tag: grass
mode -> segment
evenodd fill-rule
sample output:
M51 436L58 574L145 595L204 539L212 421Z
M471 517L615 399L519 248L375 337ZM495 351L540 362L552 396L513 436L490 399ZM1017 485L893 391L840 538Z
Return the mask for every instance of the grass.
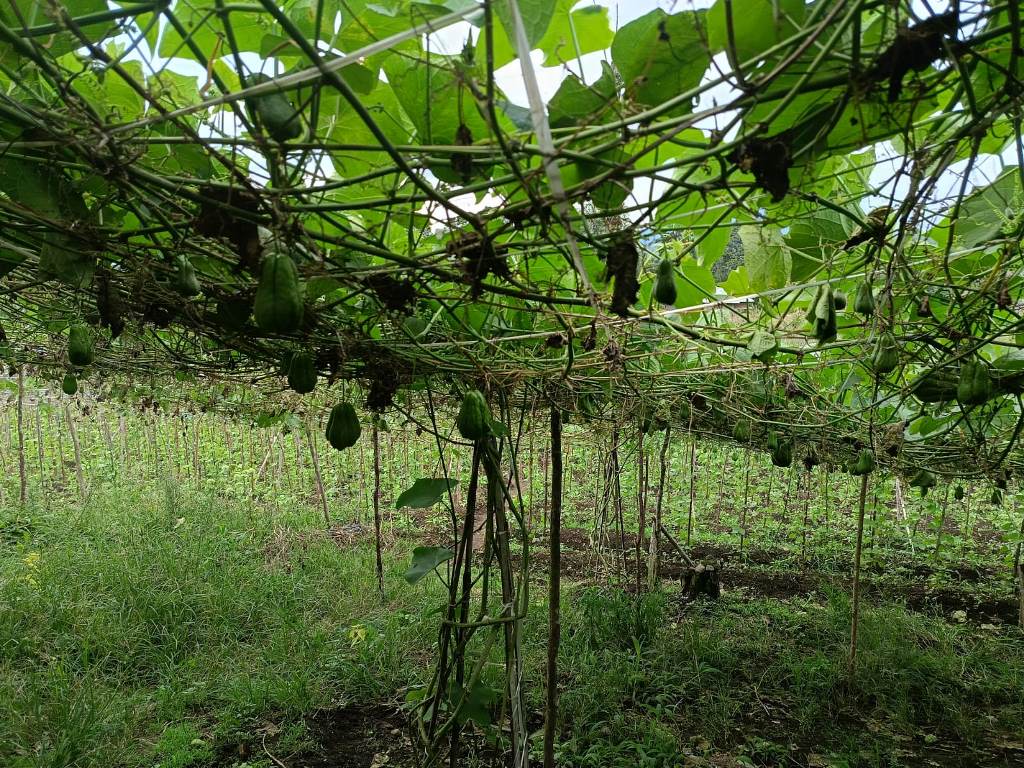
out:
M210 744L226 743L269 718L294 721L315 708L386 697L415 680L422 667L409 664L409 651L427 657L430 645L423 591L404 590L396 573L390 573L385 605L377 598L372 550L340 551L327 537L297 534L315 530L315 520L297 512L277 520L278 529L210 498L155 495L132 498L98 497L77 514L29 512L30 529L0 556L0 717L0 764L18 766L193 764L208 753ZM276 563L264 553L279 550L282 535L289 541L286 559Z
M0 512L0 764L14 768L270 765L264 756L236 757L234 746L271 725L276 754L292 754L308 744L305 716L340 704L402 699L403 689L423 683L428 674L442 594L435 578L410 587L401 579L410 543L388 554L384 601L377 594L372 549L364 545L344 550L320 534L317 510L284 509L272 517L221 498L168 488L96 492L84 507ZM561 766L677 766L685 755L696 766L712 754L726 753L738 764L798 764L813 752L837 765L884 766L900 762L900 750L950 747L981 755L993 739L1021 732L1024 722L1024 644L1017 629L984 630L884 605L864 609L857 681L846 685L846 658L850 609L846 595L831 593L824 601L755 599L728 592L717 604L696 605L683 613L672 589L637 598L613 589L584 588L566 584L563 634ZM525 630L532 710L541 707L546 609L538 601Z
M573 602L564 656L568 680L563 700L570 736L563 744L565 765L672 765L684 751L700 752L704 743L733 747L770 763L772 751L791 752L793 743L813 752L831 752L847 764L884 765L900 738L923 745L939 739L953 741L961 748L982 747L988 733L1019 733L1024 720L1024 657L1018 632L980 634L974 627L952 627L940 620L912 614L894 605L866 610L862 620L857 681L851 688L846 684L846 655L850 609L845 596L834 594L826 603L728 598L675 621L670 614L671 603L663 593L638 599L621 594L589 591ZM595 630L593 617L603 615L605 623Z

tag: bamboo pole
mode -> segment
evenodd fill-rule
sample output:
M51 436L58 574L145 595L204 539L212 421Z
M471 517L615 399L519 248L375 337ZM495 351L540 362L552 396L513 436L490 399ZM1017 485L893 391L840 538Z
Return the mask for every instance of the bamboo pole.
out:
M80 499L84 499L86 495L86 490L81 457L81 448L76 428L72 419L69 406L65 406L65 417L72 442L74 450L74 456L76 476Z
M19 468L19 480L20 486L19 498L22 505L27 504L27 478L25 454L23 421L24 399L24 372L23 367L19 365L18 370L17 424L17 437Z
M558 709L558 654L560 642L560 534L562 503L562 465L561 416L558 406L552 406L550 427L551 435L551 503L549 549L549 602L544 737L544 768L555 768L554 751Z
M660 530L662 529L662 507L667 474L667 452L670 441L671 427L667 425L660 455L660 467L659 484L656 498L655 517L649 544L648 563L648 589L653 590L657 584L658 575L659 555L658 547Z
M375 530L376 568L379 591L382 597L384 593L382 555L381 526L380 500L381 484L380 445L378 424L374 421L372 432L374 472L374 485L372 498Z
M869 474L865 474L861 478L858 511L857 531L855 548L852 596L852 609L850 643L847 676L849 685L853 683L856 667L856 657L859 615L861 562L866 496Z
M316 435L307 424L307 442L309 446L316 487L321 503L326 528L329 533L330 530L330 520L327 501L321 473L317 446L316 443Z

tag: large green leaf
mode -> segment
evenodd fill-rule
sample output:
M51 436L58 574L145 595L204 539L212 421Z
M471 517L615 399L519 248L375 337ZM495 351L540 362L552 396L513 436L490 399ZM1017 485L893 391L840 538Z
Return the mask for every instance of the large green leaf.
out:
M213 2L179 3L174 12L184 31L184 36L170 24L166 25L160 40L159 53L160 57L175 57L194 58L189 43L196 46L205 58L201 62L204 68L217 50L222 52L227 33ZM272 29L272 23L267 15L247 10L243 12L233 12L226 16L235 43L240 51L258 52L264 34Z
M426 508L437 504L455 482L445 478L418 478L413 485L399 496L396 502L396 509L401 509L405 507L418 508Z
M8 0L0 5L0 20L16 32L24 26L28 28L48 26L58 20L59 16L53 9L59 8L73 18L107 10L107 3L103 0L64 0L56 5L42 0ZM42 41L48 55L55 57L82 47L81 41L70 32L62 32L35 39ZM80 26L82 32L90 41L98 42L117 31L116 25L112 22ZM13 46L5 42L0 44L0 61L13 64L18 62L20 55Z
M681 307L699 306L705 300L714 298L716 285L714 277L708 268L700 265L692 258L686 258L678 267L676 271L676 277L677 295L676 306Z
M342 22L336 47L346 52L350 52L409 29L444 14L446 10L441 6L424 3L401 3L389 8L385 3L373 3L361 2L354 4L347 2L340 3L342 14ZM352 12L346 13L349 8Z
M497 0L493 4L503 28L511 40L514 40L515 30L513 23L513 16L510 3L517 3L527 38L532 50L542 39L547 30L555 11L556 0Z
M472 143L488 137L490 127L475 106L470 92L463 88L461 77L457 75L458 59L430 55L426 60L393 56L387 60L384 67L387 78L403 110L416 129L417 138L421 143L453 145L465 143L466 138ZM459 182L459 175L447 164L434 164L430 169L444 181Z
M548 19L547 28L540 40L530 40L531 49L539 49L545 53L544 67L557 66L580 55L606 49L611 42L613 35L609 25L607 8L596 5L588 5L573 11L573 6L578 4L578 0L557 0ZM493 54L495 67L499 68L518 57L512 40L512 26L506 26L505 17L500 13L494 24ZM477 41L476 58L480 63L486 61L486 40L482 34ZM501 8L507 0L500 0L495 7ZM524 23L529 31L531 24L524 16ZM542 15L534 24L539 26L544 20ZM528 4L522 0L520 4L521 11Z
M546 33L537 46L545 53L544 66L553 67L584 54L605 49L611 44L614 34L610 27L608 17L608 8L597 5L585 5L576 10L572 10L573 6L578 4L576 0L558 0L557 6Z
M84 247L82 243L60 232L47 232L39 251L39 275L41 279L55 279L77 288L85 287L91 279L94 272L96 258L94 253Z
M591 200L599 210L608 210L620 208L632 190L633 182L632 178L623 178L616 172L628 164L629 157L626 151L621 147L616 146L609 150L596 154L593 160L579 160L574 165L577 175L575 179L571 174L566 174L565 180L568 185L573 185L576 181L583 182L612 173L610 177L596 184L590 191Z
M989 185L977 190L963 201L959 213L956 232L966 247L975 247L999 235L1010 221L1019 217L1024 203L1021 192L1019 168L1014 167L1006 170L994 181Z
M416 547L413 551L411 563L404 576L405 580L410 584L416 583L441 564L454 557L455 552L445 547Z
M784 287L790 279L792 262L790 253L777 229L765 226L753 225L746 225L739 228L739 235L743 244L745 264L747 269L750 287L753 291L759 292Z
M804 0L731 0L731 23L737 64L750 60L779 42L793 35L803 22L805 5ZM718 0L707 13L708 42L714 54L728 49L729 43L726 0Z
M837 212L827 210L816 212L813 217L803 216L794 221L784 239L791 250L792 264L791 278L799 282L807 279L825 263L831 259L840 245L846 241L850 233L844 225L844 219Z
M615 75L608 63L602 61L602 76L590 86L586 84L572 72L563 80L548 106L550 124L552 128L558 128L574 126L589 122L602 122L615 114L610 110L614 106L615 92Z
M0 190L7 194L15 204L31 211L37 216L58 222L68 229L77 228L90 219L90 213L81 195L57 167L46 164L42 158L33 161L12 157L1 157L0 162ZM95 262L95 255L83 241L55 229L45 234L39 248L39 276L44 280L53 278L77 287L83 286L91 277Z
M670 15L659 8L623 26L615 36L611 46L612 59L622 78L627 95L639 105L649 107L657 105L698 85L710 61L704 40L703 11L688 11ZM689 105L683 105L683 111L689 111Z

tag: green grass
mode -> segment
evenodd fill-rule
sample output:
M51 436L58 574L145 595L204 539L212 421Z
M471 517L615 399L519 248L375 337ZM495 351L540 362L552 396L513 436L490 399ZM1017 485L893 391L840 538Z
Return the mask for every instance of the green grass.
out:
M684 618L672 619L673 602L661 593L638 599L616 592L585 591L573 602L563 657L569 682L563 700L569 737L563 745L565 765L674 765L678 755L708 741L771 763L773 749L787 753L791 741L817 752L832 752L850 764L884 765L899 736L923 744L937 736L968 748L981 745L989 733L1018 734L1024 721L1024 652L1017 629L997 634L909 613L896 605L865 610L861 621L858 674L854 686L846 685L846 665L850 608L846 596L835 594L824 604L801 600L744 599L727 596L717 605L698 606ZM594 628L598 615L605 623Z
M401 578L412 543L401 542L388 554L384 601L377 595L372 547L341 548L319 533L318 512L306 508L268 513L170 487L157 491L97 492L86 506L0 512L0 765L22 768L105 766L182 768L231 764L230 750L273 722L277 754L292 754L309 740L303 717L317 710L347 703L401 699L404 688L424 683L430 668L442 591L432 577L411 588ZM898 746L952 743L967 753L999 735L1020 733L1024 720L1024 645L1018 629L987 630L908 612L897 606L866 607L862 615L858 678L851 688L845 683L850 606L845 595L831 594L824 602L743 598L728 592L720 603L693 606L684 613L672 589L639 598L611 589L582 588L566 584L563 633L561 766L676 766L687 753L696 761L717 750L756 764L776 764L797 750L835 756L835 765L891 765ZM541 707L546 611L541 599L534 603L525 634L532 710ZM248 765L270 764L253 754Z
M344 551L316 532L316 519L298 513L259 524L239 509L208 498L151 496L98 498L77 513L29 511L30 530L0 554L0 722L0 764L18 766L191 764L208 753L202 744L227 742L267 718L293 720L319 707L388 697L423 672L408 659L430 654L429 611L437 602L402 584L393 566L384 605L377 596L372 549Z

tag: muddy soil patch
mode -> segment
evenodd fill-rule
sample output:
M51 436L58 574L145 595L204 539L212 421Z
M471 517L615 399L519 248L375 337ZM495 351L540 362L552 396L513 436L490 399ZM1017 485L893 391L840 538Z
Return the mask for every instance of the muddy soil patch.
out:
M391 768L412 768L415 764L415 755L405 715L394 708L383 705L343 707L319 712L307 721L314 748L287 761L290 768L375 768L382 765Z

